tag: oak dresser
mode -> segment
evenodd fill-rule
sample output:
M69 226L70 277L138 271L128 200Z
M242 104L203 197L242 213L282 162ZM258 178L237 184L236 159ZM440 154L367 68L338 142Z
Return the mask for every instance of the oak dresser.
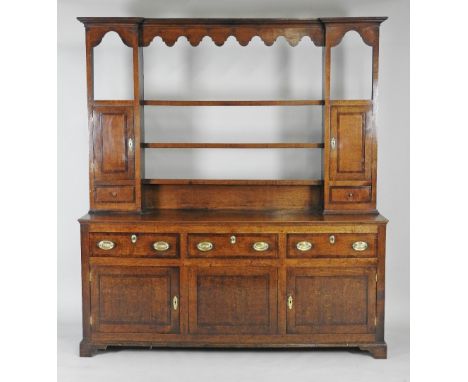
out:
M86 30L86 52L89 136L89 178L90 212L80 219L82 264L83 339L80 345L80 356L90 356L110 346L177 347L353 347L370 352L376 358L386 358L387 349L384 339L385 257L386 219L376 211L377 142L375 125L379 58L379 27L386 17L358 17L307 19L164 19L79 17ZM323 51L323 99L313 100L213 101L145 100L143 89L143 50L158 36L171 47L182 35L195 47L208 35L219 47L232 35L244 47L257 35L269 47L281 35L294 47L305 36ZM308 106L323 109L322 142L278 143L172 143L144 141L144 108L159 106ZM168 148L222 148L309 149L322 151L322 177L318 179L267 180L263 179L154 179L145 177L142 151ZM372 50L372 97L364 100L331 100L331 54L348 31L355 31ZM133 100L97 100L94 96L93 50L111 30L133 51Z

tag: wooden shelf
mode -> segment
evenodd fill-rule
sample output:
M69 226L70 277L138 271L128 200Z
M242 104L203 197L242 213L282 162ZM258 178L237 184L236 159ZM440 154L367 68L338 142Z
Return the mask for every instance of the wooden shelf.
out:
M141 146L143 148L164 148L168 149L183 148L183 149L190 148L203 148L244 149L275 149L308 148L324 148L324 143L142 143Z
M290 186L303 186L322 185L324 180L316 179L312 179L274 180L248 179L172 179L142 179L142 184L159 185L267 185Z
M296 106L319 105L324 105L324 100L248 100L244 101L234 100L221 100L217 101L211 100L143 100L140 104L150 106Z

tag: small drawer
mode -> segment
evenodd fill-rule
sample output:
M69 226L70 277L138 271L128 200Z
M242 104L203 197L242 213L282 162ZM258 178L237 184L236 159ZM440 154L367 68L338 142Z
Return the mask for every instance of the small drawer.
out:
M129 257L144 257L167 258L173 258L178 257L179 251L179 240L177 234L149 234L127 233L90 233L90 251L92 256L106 256Z
M347 202L362 203L366 203L371 201L371 187L367 186L363 187L330 187L330 201L333 203Z
M333 257L372 257L376 256L377 240L377 236L373 234L289 234L287 240L287 256L291 258Z
M234 257L241 258L250 257L273 258L277 257L277 236L273 234L234 234L188 234L188 257L206 258L207 257Z
M98 187L95 187L95 201L102 203L112 202L117 203L134 202L135 198L135 188L132 186L102 186Z

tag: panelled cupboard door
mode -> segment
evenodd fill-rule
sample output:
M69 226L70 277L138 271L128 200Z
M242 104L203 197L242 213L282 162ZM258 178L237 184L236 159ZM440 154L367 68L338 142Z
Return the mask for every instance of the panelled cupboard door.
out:
M132 107L124 106L99 106L94 108L93 115L93 163L94 177L95 181L134 180L135 167L134 163L135 151L133 117L133 111Z
M375 332L376 304L376 272L374 268L360 268L348 267L346 268L289 268L287 272L287 332L291 334L321 333L326 334L344 333L348 334L371 333Z
M371 104L363 105L351 105L347 106L339 105L332 105L331 110L330 175L330 180L351 180L370 181L372 176L372 145L373 141L372 124L370 119L371 115Z
M130 333L141 333L145 332L158 333L179 333L179 273L178 268L125 266L111 266L91 265L91 307L92 327L93 331L115 333L121 332Z
M272 334L277 332L277 269L272 267L241 267L237 268L225 267L198 267L190 269L189 300L189 329L191 334Z

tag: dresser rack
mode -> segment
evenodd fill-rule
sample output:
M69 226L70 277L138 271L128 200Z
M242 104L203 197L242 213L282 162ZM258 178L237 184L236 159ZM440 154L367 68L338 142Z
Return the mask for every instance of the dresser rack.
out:
M385 249L386 220L376 209L377 146L375 125L379 59L379 28L385 17L355 17L308 19L167 19L79 17L86 30L87 98L90 139L89 154L89 180L90 212L80 219L82 259L83 339L80 345L80 356L89 356L110 346L216 347L356 347L368 351L376 358L386 358L387 348L384 339ZM244 47L257 35L269 47L281 36L293 47L305 36L323 51L323 99L271 100L191 100L145 99L143 89L143 51L157 36L170 47L182 36L194 47L207 35L219 47L232 35ZM159 106L308 106L321 108L323 113L323 140L319 142L270 143L218 143L143 142L144 108ZM155 179L145 177L142 156L143 150L180 149L310 149L322 151L322 177L318 179ZM331 54L348 31L355 31L372 50L372 96L364 100L331 100ZM110 31L116 32L126 46L132 48L133 66L133 100L97 100L94 96L94 49Z

